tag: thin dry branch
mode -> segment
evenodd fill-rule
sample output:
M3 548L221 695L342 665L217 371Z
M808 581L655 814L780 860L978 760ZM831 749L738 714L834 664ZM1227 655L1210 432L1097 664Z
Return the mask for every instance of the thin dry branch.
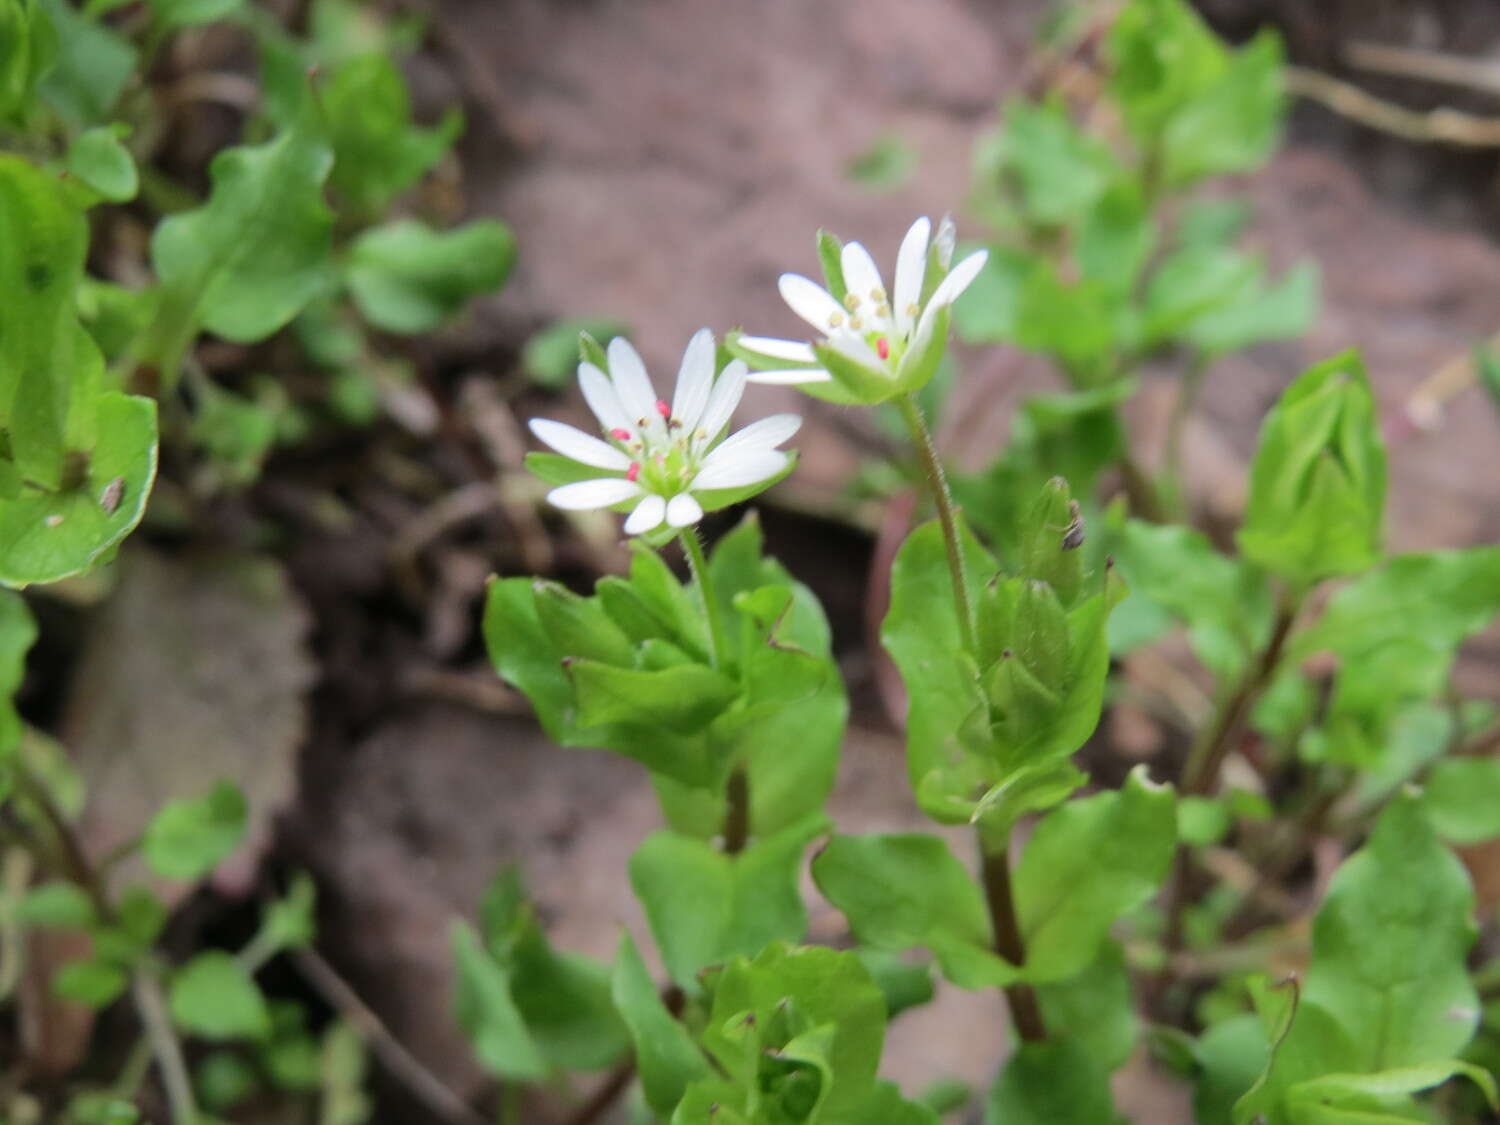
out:
M1446 108L1423 112L1411 110L1376 97L1358 87L1321 72L1299 67L1289 67L1286 72L1287 87L1290 92L1318 102L1338 114L1368 127L1418 143L1439 143L1470 148L1500 147L1500 118L1482 117Z

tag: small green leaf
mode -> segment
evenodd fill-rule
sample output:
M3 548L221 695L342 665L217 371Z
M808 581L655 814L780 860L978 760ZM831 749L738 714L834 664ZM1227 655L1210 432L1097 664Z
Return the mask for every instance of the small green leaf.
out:
M1374 400L1362 362L1351 351L1311 368L1289 386L1265 420L1251 472L1250 496L1237 543L1246 557L1293 582L1305 585L1326 577L1356 573L1373 565L1380 558L1386 484L1386 461Z
M495 220L481 220L441 233L413 220L401 220L363 233L351 248L347 268L347 281L359 311L375 326L405 335L432 331L457 313L470 298L501 287L515 259L515 240L507 228Z
M199 26L228 18L240 9L245 0L149 0L153 15L164 31L173 31L181 28Z
M984 1125L1118 1125L1124 1120L1115 1110L1106 1068L1079 1043L1065 1040L1053 1042L1024 1042L1005 1063L990 1092L985 1107Z
M14 918L23 925L55 929L85 929L93 924L96 918L93 902L85 891L73 883L54 881L32 888L19 903Z
M1139 1028L1124 951L1118 943L1107 941L1100 948L1099 956L1078 974L1067 979L1039 986L1036 991L1048 1037L1077 1042L1096 1065L1112 1072L1124 1065L1133 1053L1139 1036Z
M116 965L90 960L69 963L53 974L51 981L52 992L56 995L94 1009L101 1009L108 1006L124 992L129 983L128 972Z
M669 1013L629 934L623 931L612 976L612 996L616 1008L628 1027L635 1049L635 1058L647 1102L657 1114L669 1114L681 1100L688 1085L711 1075L708 1062L683 1024Z
M264 998L249 972L231 955L222 951L212 950L196 955L172 976L168 995L169 1009L174 1023L185 1032L211 1040L258 1039L270 1034L271 1026L270 1015Z
M1473 845L1500 835L1500 761L1492 758L1455 758L1438 762L1425 780L1421 796L1422 806L1441 838L1459 845Z
M559 390L569 385L580 362L579 334L586 332L594 339L606 345L613 339L627 334L627 326L619 321L597 317L582 317L556 321L532 335L523 347L521 363L528 377L536 384L550 390Z
M245 832L247 807L244 795L231 782L221 782L202 797L170 802L159 811L146 828L142 842L142 853L149 866L164 879L195 880L209 873L238 846Z
M152 262L168 293L165 306L176 319L161 328L167 339L157 342L162 353L152 357L173 370L194 323L235 342L256 342L276 332L329 286L333 216L321 195L334 158L323 127L310 108L297 122L264 145L221 150L210 165L211 195L202 207L172 216L158 225L152 239Z
M1040 106L1016 99L1005 107L1004 167L1018 182L1024 215L1030 222L1043 226L1061 225L1081 218L1104 193L1117 174L1117 165L1108 145L1082 131L1070 119L1061 98Z
M1067 979L1091 964L1115 919L1145 903L1155 892L1169 868L1176 844L1175 797L1171 788L1147 781L1144 766L1137 766L1119 791L1105 792L1067 803L1044 818L1028 841L1014 875L1016 903L1027 954L1025 978L1037 983Z
M512 997L510 975L484 948L471 928L456 922L451 933L455 962L455 1017L467 1035L480 1062L500 1077L520 1081L532 1081L544 1077L548 1070L546 1062L529 1033Z
M724 675L702 665L692 664L658 672L640 671L576 658L567 664L567 673L576 688L580 719L588 725L625 724L649 728L658 727L685 735L698 732L719 717L738 694L738 687Z
M56 57L54 65L47 69L39 91L70 127L78 130L107 122L137 67L138 53L126 38L97 20L89 18L66 0L39 0L55 26Z
M435 129L420 128L412 123L410 101L404 77L385 51L352 57L337 64L320 94L336 158L331 181L332 187L360 213L378 214L429 171L450 148L462 129L462 115L450 110Z
M59 48L57 31L50 16L37 0L0 0L0 120L16 120L23 123L33 109L36 86L55 64Z
M700 969L739 956L751 956L773 941L800 941L807 927L806 910L798 889L802 854L809 841L826 827L827 821L819 814L765 839L756 841L738 855L728 856L705 841L665 830L648 837L629 861L631 884L645 911L670 976L684 987L691 987Z
M911 175L916 165L917 155L914 149L898 134L888 132L883 134L846 164L845 173L848 179L872 191L889 191L901 186Z

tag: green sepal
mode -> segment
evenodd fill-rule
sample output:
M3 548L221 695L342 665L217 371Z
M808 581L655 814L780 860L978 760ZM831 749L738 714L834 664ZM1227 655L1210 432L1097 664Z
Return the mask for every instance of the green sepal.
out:
M901 386L887 371L868 367L826 343L816 342L812 346L820 365L828 371L851 403L872 405L891 400L903 393ZM806 386L815 387L819 384L808 384Z
M847 293L847 287L842 270L842 241L831 232L820 228L816 235L816 250L828 290L835 300L842 303Z

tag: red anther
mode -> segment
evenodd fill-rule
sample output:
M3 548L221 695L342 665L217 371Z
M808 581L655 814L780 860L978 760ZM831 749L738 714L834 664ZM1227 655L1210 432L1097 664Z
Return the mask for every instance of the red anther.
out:
M888 360L890 352L890 345L887 338L882 337L877 340L876 345L878 355L881 360Z
M668 403L659 399L656 404L656 409L663 419L668 419L671 415L671 409Z
M640 475L641 467L640 463L632 462L628 469L626 479L631 482L637 481Z
M633 436L629 430L622 428L615 428L610 431L610 436L621 442L629 442Z

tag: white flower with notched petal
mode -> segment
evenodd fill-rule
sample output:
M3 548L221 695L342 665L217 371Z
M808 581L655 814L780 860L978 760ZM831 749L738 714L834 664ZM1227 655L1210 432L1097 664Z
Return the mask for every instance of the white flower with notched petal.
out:
M546 419L531 419L530 430L543 442L573 462L606 471L606 475L564 484L548 493L547 500L557 507L572 510L598 509L636 501L623 527L629 535L645 534L664 524L680 529L696 523L704 515L704 497L714 506L743 499L745 488L769 484L791 465L791 454L775 448L795 434L802 419L793 413L764 418L727 437L723 435L744 391L748 372L743 361L733 360L715 377L716 345L711 331L704 329L695 334L684 353L672 404L659 399L639 354L624 338L613 339L608 348L608 374L586 361L577 368L581 389L606 438L602 441L570 425Z
M852 401L875 402L917 389L933 376L946 344L949 309L986 264L987 251L976 251L949 269L955 243L952 222L944 218L934 238L929 218L921 217L910 227L898 251L893 292L887 292L880 272L868 251L858 242L847 243L826 258L827 289L799 274L785 273L779 279L780 293L792 309L822 336L813 343L747 335L732 339L731 346L760 369L749 376L751 382L800 385L838 382Z

